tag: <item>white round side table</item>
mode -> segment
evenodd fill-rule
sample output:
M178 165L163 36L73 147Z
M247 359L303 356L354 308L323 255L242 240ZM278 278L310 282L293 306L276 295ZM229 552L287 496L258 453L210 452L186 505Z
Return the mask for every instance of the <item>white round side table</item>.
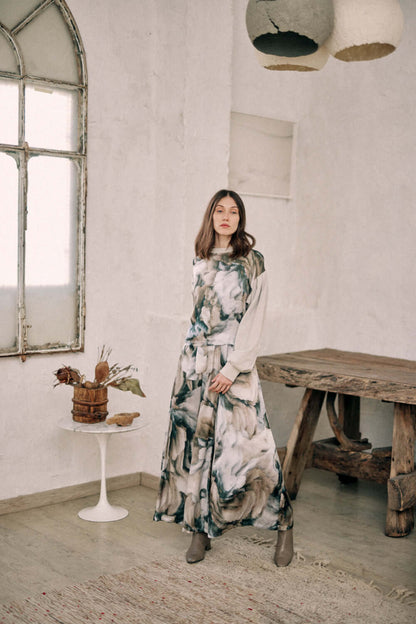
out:
M105 421L98 423L82 423L76 422L69 418L63 419L57 424L62 429L78 433L83 433L94 434L97 440L100 451L101 473L101 478L100 497L96 506L84 508L78 512L78 516L82 519L95 522L106 522L115 521L123 518L128 515L128 510L122 507L111 505L108 501L106 483L106 453L109 437L113 434L127 433L139 430L149 425L139 417L129 426L108 425Z

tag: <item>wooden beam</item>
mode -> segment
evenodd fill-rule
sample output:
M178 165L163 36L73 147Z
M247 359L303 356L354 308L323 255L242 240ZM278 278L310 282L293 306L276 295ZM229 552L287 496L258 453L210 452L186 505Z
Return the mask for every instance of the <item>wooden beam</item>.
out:
M306 389L287 444L287 449L285 459L283 466L283 472L286 488L291 498L295 499L298 492L301 480L308 458L308 454L325 396L324 392L310 389Z
M361 479L374 481L380 483L386 483L389 477L390 467L390 463L389 458L383 457L360 451L351 451L342 449L335 437L330 439L314 442L312 446L313 450L312 465L314 467Z
M390 480L400 475L406 475L414 471L415 417L415 409L413 405L408 405L400 403L395 403L394 411L393 435ZM413 507L406 508L402 510L398 511L394 509L396 502L396 496L393 496L391 500L389 496L385 530L386 535L393 537L401 537L409 534L414 525L414 512Z
M402 511L416 505L416 471L405 475L400 475L388 480L388 500L390 509L397 511Z
M380 457L384 457L389 458L389 461L391 461L392 447L379 447L372 450L372 454Z

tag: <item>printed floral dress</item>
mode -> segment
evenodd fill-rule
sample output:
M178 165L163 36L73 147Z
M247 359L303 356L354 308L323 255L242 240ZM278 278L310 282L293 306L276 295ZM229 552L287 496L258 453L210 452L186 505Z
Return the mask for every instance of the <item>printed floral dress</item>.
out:
M255 364L261 333L267 296L267 285L263 256L253 249L247 256L231 260L229 250L214 249L209 260L194 259L194 311L180 358L171 398L169 429L162 459L162 472L154 519L180 523L189 531L205 532L211 537L219 536L226 529L239 525L251 525L262 529L285 530L292 527L292 508L283 482L281 469L272 433L267 420L263 397ZM225 395L207 390L218 371L234 382Z

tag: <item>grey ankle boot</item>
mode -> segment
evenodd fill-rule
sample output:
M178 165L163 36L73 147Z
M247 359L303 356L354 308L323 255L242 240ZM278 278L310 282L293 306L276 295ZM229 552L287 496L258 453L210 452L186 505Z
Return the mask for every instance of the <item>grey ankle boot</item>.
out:
M200 561L204 559L205 555L205 551L211 549L210 539L206 533L201 533L195 532L192 536L192 540L189 548L186 553L186 561L189 563L195 563Z
M283 567L289 565L293 557L293 529L289 529L284 531L278 531L278 537L276 545L274 560L275 564L279 567Z

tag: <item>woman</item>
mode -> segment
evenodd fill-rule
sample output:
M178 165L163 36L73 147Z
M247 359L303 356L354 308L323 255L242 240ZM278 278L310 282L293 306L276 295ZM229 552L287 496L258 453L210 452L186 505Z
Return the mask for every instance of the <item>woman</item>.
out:
M195 244L194 274L193 285L194 310L180 359L171 399L170 422L162 464L161 481L154 519L180 523L194 535L185 557L188 563L200 562L211 547L210 540L233 526L246 525L279 531L274 559L277 566L289 565L293 555L292 510L282 477L282 473L271 430L268 423L261 389L255 365L266 305L267 287L263 256L253 248L256 240L245 231L246 218L244 204L238 194L228 189L216 192L208 205Z

